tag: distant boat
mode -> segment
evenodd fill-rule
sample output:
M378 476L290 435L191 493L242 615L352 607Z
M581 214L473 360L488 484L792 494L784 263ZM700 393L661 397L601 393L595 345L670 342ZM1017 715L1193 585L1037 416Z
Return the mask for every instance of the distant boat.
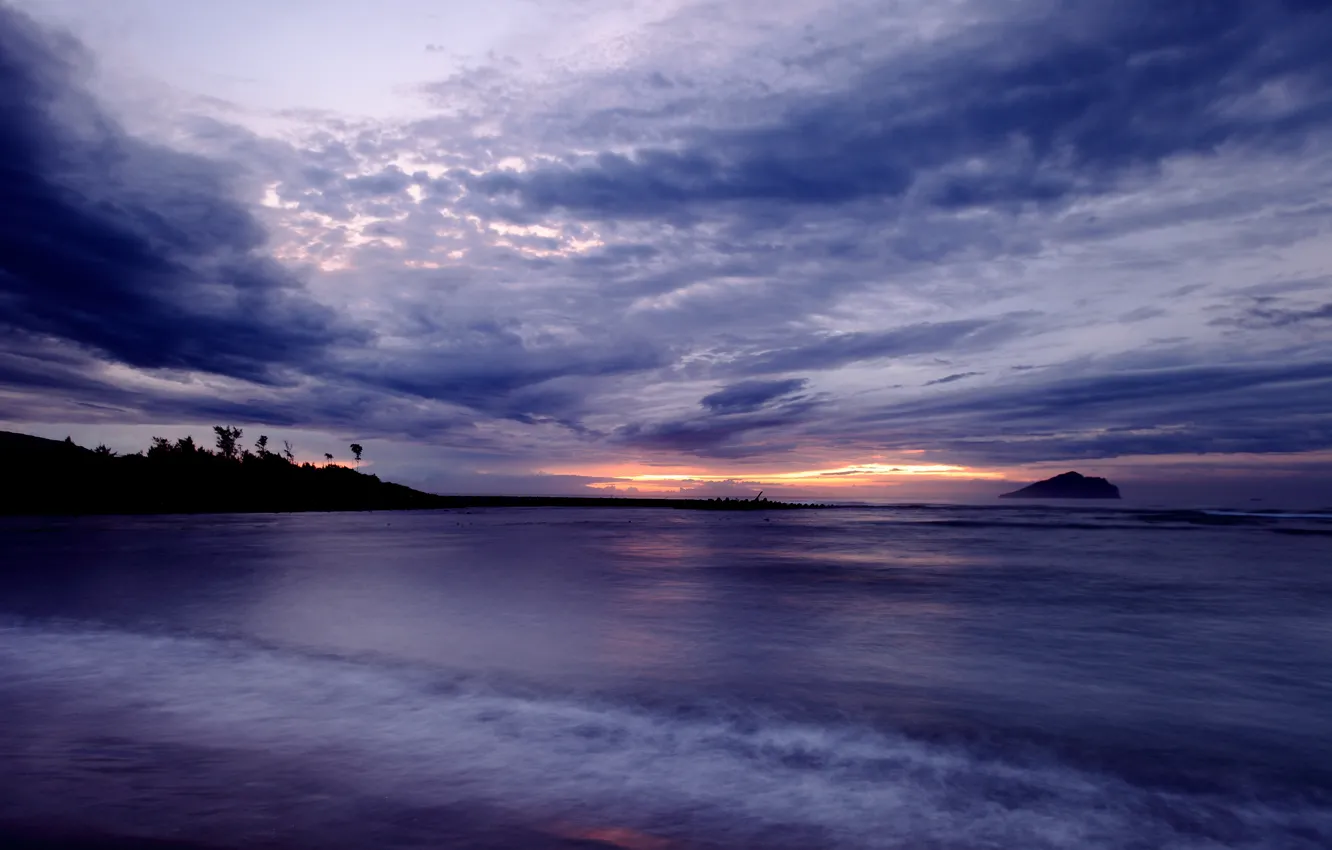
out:
M1104 478L1084 476L1077 472L1071 471L1045 480L1037 482L1012 492L1003 494L998 498L1033 499L1121 499L1118 487Z

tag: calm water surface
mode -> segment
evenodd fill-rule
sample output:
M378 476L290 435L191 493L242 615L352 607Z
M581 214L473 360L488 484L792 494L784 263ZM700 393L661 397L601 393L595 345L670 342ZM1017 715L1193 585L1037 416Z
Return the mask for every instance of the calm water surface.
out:
M1230 526L1114 511L1024 508L847 510L761 514L549 509L372 514L0 520L0 823L46 831L167 838L225 847L437 847L816 848L1332 848L1332 536L1282 532L1332 530L1318 515Z

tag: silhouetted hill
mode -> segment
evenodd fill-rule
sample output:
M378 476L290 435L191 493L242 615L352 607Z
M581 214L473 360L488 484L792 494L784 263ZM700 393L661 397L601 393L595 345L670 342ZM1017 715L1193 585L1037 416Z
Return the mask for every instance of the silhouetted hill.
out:
M1120 499L1119 488L1104 478L1083 476L1074 470L1045 480L1037 482L1013 492L1002 494L999 498L1099 499Z
M148 453L116 457L72 444L0 431L0 461L6 471L0 493L0 513L168 513L266 511L396 509L430 507L433 496L337 465L296 464L275 453L223 456L197 447L190 441L157 444Z
M110 514L388 510L487 507L656 507L710 510L766 510L813 507L761 500L712 500L575 497L443 496L418 491L341 465L297 464L278 453L237 449L234 438L222 449L228 431L219 427L220 443L216 452L197 446L190 437L172 443L157 437L148 452L118 456L101 448L92 451L77 444L0 431L0 463L5 473L0 486L0 514Z

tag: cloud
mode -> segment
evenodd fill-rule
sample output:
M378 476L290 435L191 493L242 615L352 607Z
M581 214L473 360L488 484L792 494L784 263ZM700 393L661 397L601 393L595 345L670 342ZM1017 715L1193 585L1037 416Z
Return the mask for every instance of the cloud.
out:
M345 184L351 191L364 196L382 196L395 195L402 192L416 181L398 167L389 167L377 173L348 179Z
M1062 5L1057 13L966 29L943 44L933 43L915 53L894 52L856 73L838 90L788 97L778 117L753 126L691 127L675 134L670 145L639 144L629 152L613 151L552 163L523 173L494 171L466 179L471 190L503 200L497 210L515 215L560 210L596 218L675 218L733 204L826 207L869 201L905 201L947 210L1040 204L1109 191L1120 177L1182 154L1209 154L1229 145L1290 147L1328 126L1332 65L1325 47L1332 39L1332 18L1325 4L1215 0L1204 7L1133 0Z
M985 374L980 372L967 372L963 373L956 373L948 375L944 377L926 382L925 386L932 386L951 383L973 377L979 376Z
M747 381L730 385L701 399L700 404L713 413L743 413L752 412L765 406L774 400L798 391L808 383L802 379L787 379L770 381Z
M68 400L12 399L9 412L45 415L68 404L93 405L129 416L231 416L278 423L364 421L377 409L410 411L397 430L423 434L429 424L451 432L459 408L514 421L578 423L564 416L580 406L568 388L535 389L540 384L649 370L663 365L663 348L650 342L605 334L554 334L514 318L465 317L455 302L447 320L435 321L443 311L414 297L375 299L374 321L358 321L315 298L294 271L273 258L277 246L258 210L240 200L231 176L246 174L237 164L163 147L127 133L82 87L88 61L77 44L0 5L0 158L0 377L9 387L74 393ZM356 146L323 136L315 150L294 151L215 123L206 124L206 140L249 155L254 168L280 168L279 188L295 194L295 214L348 222L371 213L395 218L410 186L447 192L449 182L387 166L348 177L361 161ZM366 243L398 232L383 220L354 234L343 226L321 227L318 250L333 251L363 233ZM109 364L165 373L130 390L110 377ZM216 375L243 384L189 386L190 374ZM410 396L454 408L453 412L401 403ZM246 384L286 388L273 394Z
M996 342L1019 331L1015 321L969 319L935 323L924 323L876 332L855 332L831 334L806 344L768 351L740 359L731 366L734 370L751 374L830 370L854 363L879 359L939 352L966 345L982 345L988 342Z
M330 346L362 335L309 297L299 281L265 253L265 228L230 194L224 169L207 160L148 144L125 133L79 87L80 66L86 61L75 44L40 30L33 22L8 7L0 6L0 181L0 324L11 333L56 338L135 367L196 370L262 382L278 381L285 367L303 368L322 359Z
M712 458L744 458L783 452L795 447L792 437L798 425L808 421L819 406L818 401L801 396L777 400L803 387L803 381L780 381L776 382L747 382L727 388L713 395L723 395L722 402L702 405L708 410L705 415L684 417L655 422L631 422L616 429L609 437L612 442L631 447L688 454Z
M537 389L538 385L557 383L564 379L609 377L647 371L665 364L663 351L631 340L602 340L580 345L532 346L510 332L487 327L455 345L425 352L407 351L391 352L374 363L346 367L345 375L377 389L463 405L492 415L524 418L536 414L552 414L577 409L579 399L551 388Z
M1225 365L1143 369L1116 374L1060 375L999 387L980 387L939 398L909 401L866 412L835 430L875 445L913 446L923 432L940 456L985 464L1027 463L1045 460L1149 454L1311 451L1332 448L1332 362L1300 364Z
M787 428L800 421L801 416L779 413L742 418L678 420L656 423L632 423L620 428L611 436L614 443L634 448L682 454L711 459L735 459L777 455L795 448L796 444L789 436L778 433L767 439L755 436L755 432Z
M1212 321L1212 325L1237 327L1247 329L1287 328L1291 326L1322 322L1332 322L1332 302L1305 307L1294 307L1282 306L1282 299L1271 296L1253 298L1253 303L1241 310L1236 315L1219 318Z

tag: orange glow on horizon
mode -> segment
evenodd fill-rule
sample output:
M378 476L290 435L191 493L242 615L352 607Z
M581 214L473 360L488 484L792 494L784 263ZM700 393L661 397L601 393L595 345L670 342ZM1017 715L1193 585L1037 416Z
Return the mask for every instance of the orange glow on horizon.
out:
M840 489L870 485L892 487L908 479L1001 480L1008 478L1007 472L944 464L923 464L874 462L825 468L785 471L762 471L736 470L711 471L694 468L671 468L663 469L639 466L584 468L562 468L549 473L604 479L586 486L600 490L614 489L628 485L642 492L661 493L673 492L689 485L719 484L730 483L753 485L800 485L831 489Z
M789 472L741 473L716 474L691 472L673 473L629 474L617 477L636 482L691 481L712 483L739 480L760 483L807 482L829 479L841 480L851 478L863 479L890 476L917 476L979 478L1003 478L1001 473L982 471L959 466L936 464L932 465L904 464L893 465L877 463L846 466L829 469L806 470Z

